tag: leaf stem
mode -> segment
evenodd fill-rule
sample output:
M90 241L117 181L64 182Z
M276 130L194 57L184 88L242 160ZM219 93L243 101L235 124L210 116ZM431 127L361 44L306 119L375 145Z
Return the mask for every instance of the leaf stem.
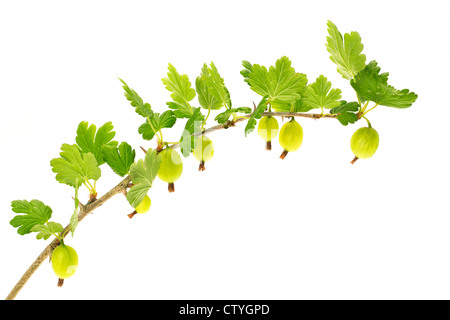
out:
M152 124L150 120L149 116L147 116L147 122L150 126L157 137L157 140L161 142L162 144L162 136L159 136L157 129L156 131Z
M207 115L204 120L202 124L202 131L204 131L205 126L206 122L210 115L211 109L210 105L208 108L208 112Z
M91 194L95 194L96 192L96 188L93 186L92 185L89 181L89 180L86 181L87 183L90 187L90 192Z
M159 143L162 144L164 143L163 138L162 131L160 128L159 133L160 140Z
M366 115L367 113L374 109L378 106L380 105L377 103L373 106L373 107L366 111L365 112L366 107L364 110L362 116Z
M94 193L91 191L93 191L89 185L85 182L83 182L83 184L88 190L90 194Z
M360 109L359 111L361 111L361 105L362 103L359 95L357 91L356 93L356 89L355 91L359 105ZM352 73L354 72L351 72L352 76L352 78L355 82L356 81L355 76L357 76Z
M364 113L369 103L369 101L366 101L366 102L363 107L361 111L361 114L364 115Z

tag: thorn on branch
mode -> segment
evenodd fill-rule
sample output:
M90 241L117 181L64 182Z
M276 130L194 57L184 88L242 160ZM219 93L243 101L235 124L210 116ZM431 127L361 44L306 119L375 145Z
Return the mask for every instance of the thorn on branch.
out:
M79 201L78 200L78 204L82 210L83 209L84 209L86 205L82 203ZM76 199L73 197L72 198L75 202Z
M141 146L140 147L146 155L147 151Z

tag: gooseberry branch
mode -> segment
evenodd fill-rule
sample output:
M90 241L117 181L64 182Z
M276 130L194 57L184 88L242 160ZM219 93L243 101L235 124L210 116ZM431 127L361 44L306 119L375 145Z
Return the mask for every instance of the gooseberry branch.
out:
M50 256L52 252L60 243L59 239L55 238L39 255L23 275L11 291L5 300L13 300L38 268ZM78 215L78 222L82 221L87 215L104 204L104 203L115 195L121 193L126 193L126 190L130 187L131 177L127 175L121 182L98 199L93 199L84 205L80 203L80 211ZM321 116L318 114L296 113L280 112L264 112L263 116L296 117L302 117L314 119L327 118L336 118L336 115L331 115L325 114ZM235 126L236 123L245 121L252 115L248 113L245 117L239 118L235 121L230 121L224 124L213 126L200 133L192 134L198 136L208 134L223 129L227 129ZM67 225L64 229L63 236L64 238L69 233L71 225ZM179 148L179 143L176 143L169 146L173 149Z
M388 84L388 72L380 73L380 68L375 60L366 64L361 38L357 32L347 33L343 36L332 22L328 21L328 34L326 46L332 61L338 66L337 70L356 92L357 100L348 102L342 99L341 90L333 87L326 77L321 75L310 85L306 75L295 71L289 58L284 56L277 60L274 66L266 67L243 60L241 74L252 91L263 97L257 105L253 103L254 108L244 107L232 107L230 93L213 62L203 65L200 75L196 79L194 89L187 75L179 73L173 65L169 64L167 77L162 80L172 99L167 105L168 109L159 114L121 79L126 98L137 114L146 120L137 130L144 140L156 142L156 148L143 149L146 158L135 161L136 151L127 143L113 140L115 134L112 123L108 122L98 128L83 121L78 126L75 145L64 143L61 147L60 157L50 161L56 180L75 189L75 208L67 226L51 221L52 209L39 200L15 200L11 202L12 210L17 214L10 222L20 235L37 232L36 238L46 240L53 236L53 241L42 251L13 288L6 299L13 300L42 263L48 258L52 259L53 270L58 277L58 286L74 273L78 265L78 256L74 248L65 245L64 240L69 232L73 235L79 222L115 195L122 193L134 210L128 217L132 218L137 213L145 213L150 209L151 200L147 195L156 177L168 184L168 192L175 192L175 181L179 179L183 170L182 158L175 149L179 148L182 155L187 158L191 153L200 162L199 171L205 171L205 162L212 160L214 152L213 141L206 135L219 130L235 127L237 123L246 121L245 132L246 136L257 128L258 134L266 143L266 150L272 150L272 140L278 135L278 141L283 150L281 159L300 148L303 140L303 129L295 118L307 118L316 120L324 118L336 119L344 126L355 123L364 118L369 126L360 128L352 136L350 146L355 157L351 162L372 157L378 148L379 135L366 117L367 113L379 106L391 107L401 109L409 108L419 96L407 89L399 90ZM96 182L102 176L100 166L105 163L123 180L101 197L97 199ZM172 128L178 119L187 119L180 141L168 142L163 140L162 129ZM82 205L78 198L78 190L82 185L89 190L89 201ZM222 110L213 118L219 124L205 129L206 122L212 111ZM274 117L288 118L281 128ZM195 107L189 102L198 97L199 107ZM315 108L321 113L309 113ZM373 102L374 106L369 108L369 102ZM207 110L206 117L201 111Z

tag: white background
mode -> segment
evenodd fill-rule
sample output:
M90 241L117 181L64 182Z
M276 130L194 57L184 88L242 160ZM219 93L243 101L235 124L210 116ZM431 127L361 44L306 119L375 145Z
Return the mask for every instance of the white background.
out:
M343 32L359 31L368 62L376 58L383 72L390 72L390 83L398 89L409 88L420 96L412 108L401 110L382 106L367 115L380 135L380 146L374 158L351 165L350 136L363 122L343 128L336 120L299 119L305 133L302 148L280 161L281 149L276 140L270 153L256 133L244 138L244 124L212 134L216 153L204 172L197 172L198 164L192 156L184 161L184 171L174 194L168 194L166 185L157 179L151 191L152 212L129 219L126 215L132 211L122 194L118 195L80 223L74 237L65 241L79 252L79 271L60 288L49 263L43 264L16 298L21 299L448 299L450 283L449 152L449 13L449 1L275 1L1 1L0 11L0 164L2 181L0 199L0 298L4 298L48 242L34 240L34 235L20 236L8 223L14 215L9 204L16 199L39 199L53 208L53 220L66 225L71 214L73 189L56 181L48 161L58 156L61 143L73 143L78 122L85 120L98 126L112 120L117 133L115 140L129 142L143 156L138 146L155 147L141 138L136 130L143 121L124 98L118 77L122 78L159 112L171 98L161 82L170 61L194 83L203 63L215 62L230 92L234 106L250 106L260 98L250 90L239 73L243 59L269 66L286 54L298 72L306 73L311 83L322 73L343 92L343 99L355 100L354 90L337 72L325 47L328 18ZM98 186L100 196L121 180L105 165ZM173 130L164 130L166 140L178 139L185 120L179 120ZM87 190L81 191L81 198L86 202Z

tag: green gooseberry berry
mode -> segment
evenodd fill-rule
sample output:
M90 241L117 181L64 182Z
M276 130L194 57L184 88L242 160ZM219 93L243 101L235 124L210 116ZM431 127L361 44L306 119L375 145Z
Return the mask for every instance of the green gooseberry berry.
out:
M271 140L275 138L277 136L279 129L278 121L274 117L270 116L265 116L260 119L260 120L258 124L258 133L261 138L265 141L266 141L266 150L271 150Z
M379 135L377 131L371 127L362 127L357 130L353 135L351 139L350 144L351 149L355 156L355 157L351 162L353 165L357 159L368 159L374 155L379 145Z
M174 186L174 182L179 179L182 173L183 169L183 164L179 153L171 148L167 148L163 150L157 155L162 159L160 166L157 176L163 181L168 183L168 188L169 192L174 192L175 190Z
M59 278L58 283L58 287L62 287L64 280L72 276L76 272L78 265L78 255L76 251L71 247L61 242L61 244L53 250L51 257L52 267L55 273Z
M280 157L282 159L284 159L288 153L295 151L299 149L302 143L303 139L303 130L300 124L293 118L291 120L283 125L280 131L279 138L279 142L281 146L284 150Z
M203 135L196 138L194 144L193 154L195 158L199 161L200 161L199 170L200 171L204 171L205 169L205 162L211 160L214 154L214 149L212 140L206 136Z
M129 218L133 218L135 214L143 214L149 211L149 210L151 206L151 200L149 196L147 195L145 195L144 199L136 206L135 211L129 214L128 215Z

